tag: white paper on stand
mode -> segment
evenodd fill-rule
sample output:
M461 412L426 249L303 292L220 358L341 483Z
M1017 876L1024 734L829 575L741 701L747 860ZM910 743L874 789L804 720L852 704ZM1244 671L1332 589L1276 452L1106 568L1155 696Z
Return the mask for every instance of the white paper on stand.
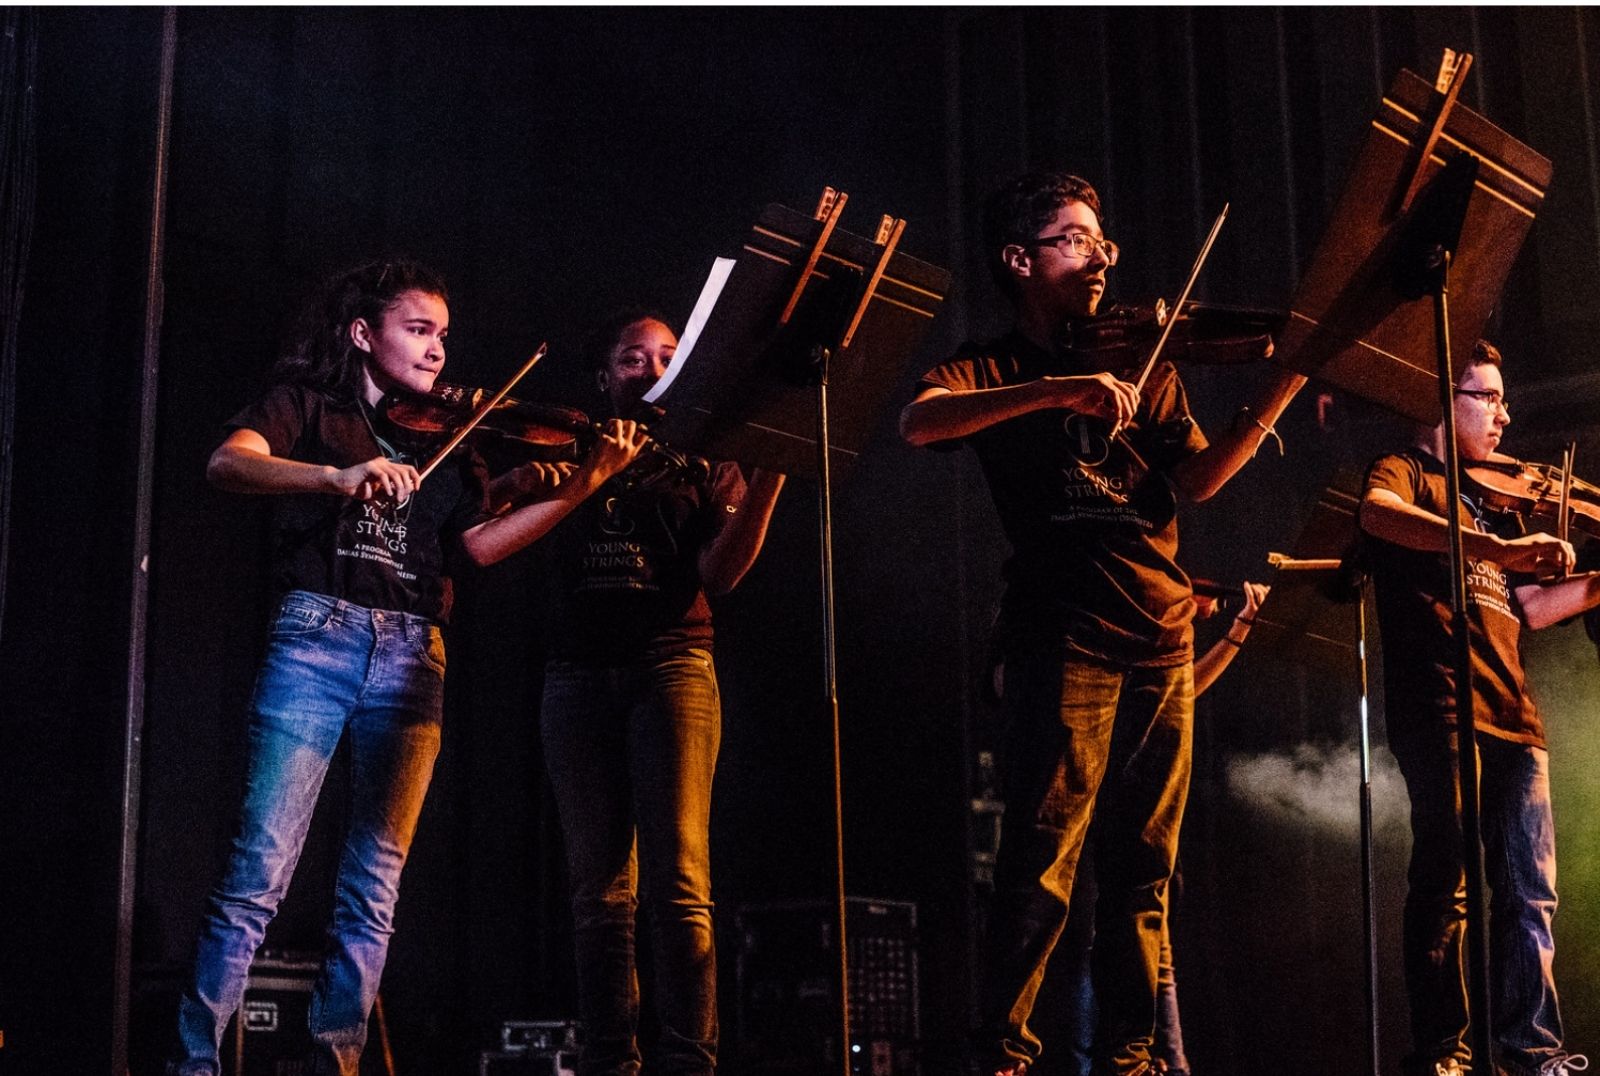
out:
M692 312L671 364L658 382L642 397L645 403L654 404L669 390L676 377L689 361L695 344L715 305L737 260L718 257L715 261Z

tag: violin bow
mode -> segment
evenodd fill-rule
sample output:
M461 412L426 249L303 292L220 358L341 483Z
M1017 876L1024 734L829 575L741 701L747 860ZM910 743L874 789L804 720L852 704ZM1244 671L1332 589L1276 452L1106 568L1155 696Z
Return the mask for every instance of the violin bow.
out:
M435 454L419 472L418 483L424 480L510 392L515 386L547 353L548 343L541 343L538 349L504 385L475 411L471 417Z
M1570 496L1573 479L1573 468L1578 441L1573 440L1566 447L1563 454L1563 469L1562 482L1558 505L1558 537L1563 541L1569 541L1570 515ZM1560 574L1564 577L1568 574L1565 564Z
M1192 289L1226 218L1231 203L1225 203L1201 248L1177 301L1165 321L1162 331L1135 384L1136 394L1142 394L1145 385L1159 358L1177 320L1178 316ZM1119 423L1113 426L1109 440L1114 441L1122 434L1123 426Z
M1155 366L1176 322L1181 310L1198 278L1229 211L1229 204L1225 204L1215 221L1198 255L1185 284L1163 327L1162 332L1135 385L1136 391L1142 392L1148 378Z

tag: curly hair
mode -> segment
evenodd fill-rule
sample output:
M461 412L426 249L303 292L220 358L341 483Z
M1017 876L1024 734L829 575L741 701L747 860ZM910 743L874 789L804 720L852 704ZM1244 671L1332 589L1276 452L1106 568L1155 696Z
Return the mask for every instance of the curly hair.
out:
M1002 256L1004 246L1031 241L1042 228L1049 224L1063 206L1076 202L1084 204L1101 218L1102 212L1099 195L1087 181L1075 175L1059 173L1029 173L1014 179L990 195L984 203L982 226L985 260L997 285L1009 297L1016 296L1016 285Z
M443 278L432 269L409 259L374 260L345 270L327 279L303 310L293 342L272 370L274 381L308 385L321 390L340 403L355 404L362 391L364 354L350 340L350 325L359 318L375 328L402 293L415 290L436 296L448 303L448 294Z

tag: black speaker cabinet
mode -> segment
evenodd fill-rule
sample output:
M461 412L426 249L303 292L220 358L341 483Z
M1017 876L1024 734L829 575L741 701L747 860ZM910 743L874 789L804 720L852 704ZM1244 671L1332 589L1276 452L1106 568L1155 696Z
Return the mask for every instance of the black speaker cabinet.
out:
M838 1064L836 905L825 900L748 904L735 911L737 1003L735 1055L740 1071L811 1076ZM846 907L852 1070L865 1076L920 1076L920 1022L916 910L914 903L849 898Z

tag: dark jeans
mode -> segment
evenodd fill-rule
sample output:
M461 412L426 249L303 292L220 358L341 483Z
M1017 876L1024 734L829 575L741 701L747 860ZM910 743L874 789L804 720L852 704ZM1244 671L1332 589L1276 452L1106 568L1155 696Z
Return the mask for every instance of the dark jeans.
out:
M1092 963L1100 1009L1096 1072L1142 1073L1151 1060L1167 885L1173 869L1190 775L1193 713L1192 666L1118 669L1060 654L1021 653L1007 656L1004 703L1007 723L1002 765L1002 792L1006 805L996 869L996 893L984 974L978 1052L984 1066L1037 1059L1041 1042L1028 1023L1050 956L1066 922L1075 875L1091 817L1095 820L1095 866L1099 889Z
M640 1068L637 1034L639 995L634 953L636 894L642 899L651 929L661 1036L654 1072L708 1074L715 1070L718 1031L709 849L710 798L720 735L720 699L710 652L697 649L654 661L618 666L595 666L555 660L547 668L542 711L542 730L546 761L559 809L571 876L580 1015L586 1031L578 1070L584 1076L630 1076Z
M1537 1073L1541 1064L1560 1054L1563 1034L1552 970L1554 950L1551 927L1557 904L1554 832L1549 788L1547 751L1480 734L1480 813L1486 874L1491 892L1489 912L1493 1037L1503 1069L1515 1076ZM1414 1053L1405 1062L1406 1071L1432 1073L1433 1063L1447 1057L1470 1060L1464 952L1466 890L1455 761L1457 737L1451 729L1427 737L1391 737L1391 746L1408 787L1413 841L1403 922L1403 947Z
M239 1007L252 959L291 880L331 758L343 734L350 735L352 775L350 819L338 871L328 951L311 998L309 1024L316 1047L315 1071L355 1076L386 957L401 874L439 749L445 655L439 628L426 619L404 613L368 609L318 594L296 591L284 598L255 688L245 794L237 837L223 878L211 895L200 933L194 975L179 1003L179 1036L184 1055L170 1069L181 1076L216 1076L220 1040L229 1018Z
M1081 861L1074 884L1068 920L1062 940L1052 958L1049 976L1066 990L1069 1023L1066 1029L1067 1060L1060 1070L1076 1076L1091 1076L1095 1027L1099 1011L1091 973L1091 959L1097 891L1091 861ZM1156 1018L1151 1057L1164 1063L1168 1072L1178 1076L1188 1076L1189 1066L1184 1048L1170 935L1170 917L1173 894L1169 891L1168 916L1163 920L1160 956L1158 967Z

